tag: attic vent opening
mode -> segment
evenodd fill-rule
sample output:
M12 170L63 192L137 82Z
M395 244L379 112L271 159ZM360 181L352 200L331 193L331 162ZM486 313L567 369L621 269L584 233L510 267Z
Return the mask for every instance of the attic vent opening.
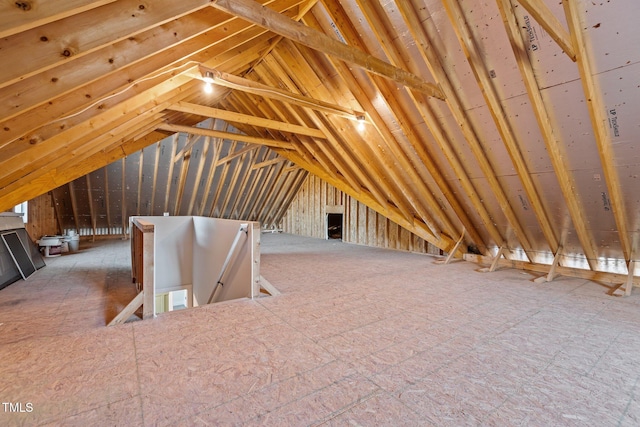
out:
M327 213L327 239L338 239L342 240L342 233L343 213Z

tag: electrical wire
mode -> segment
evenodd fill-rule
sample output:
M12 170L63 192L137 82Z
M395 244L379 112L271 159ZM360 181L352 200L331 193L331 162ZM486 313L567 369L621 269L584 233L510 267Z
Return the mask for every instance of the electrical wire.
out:
M133 81L130 85L119 91L110 95L101 98L89 105L83 109L75 113L65 116L59 118L49 122L43 126L46 126L52 124L75 117L83 113L97 105L109 99L116 97L129 90L135 86L143 82L154 79L158 77L175 71L189 65L196 64L201 64L196 61L189 61L184 64L161 72L154 75L152 75Z

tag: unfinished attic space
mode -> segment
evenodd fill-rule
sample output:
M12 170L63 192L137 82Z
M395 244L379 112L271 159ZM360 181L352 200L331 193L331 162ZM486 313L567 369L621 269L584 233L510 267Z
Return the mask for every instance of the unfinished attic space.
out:
M640 3L636 0L30 0L0 3L0 233L0 425L112 425L145 426L197 425L338 426L640 426L640 185Z

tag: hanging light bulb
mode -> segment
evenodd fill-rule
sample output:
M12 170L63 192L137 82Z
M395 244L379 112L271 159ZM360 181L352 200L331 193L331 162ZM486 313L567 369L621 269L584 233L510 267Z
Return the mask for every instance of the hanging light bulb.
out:
M205 83L203 89L206 94L210 94L214 92L213 91L214 75L213 72L209 71L204 71L202 74L202 79Z
M209 71L205 71L203 75L203 80L206 82L211 84L214 83L214 76L213 72Z
M357 130L360 132L364 131L365 127L365 119L364 115L359 115L355 117L358 123L357 126Z

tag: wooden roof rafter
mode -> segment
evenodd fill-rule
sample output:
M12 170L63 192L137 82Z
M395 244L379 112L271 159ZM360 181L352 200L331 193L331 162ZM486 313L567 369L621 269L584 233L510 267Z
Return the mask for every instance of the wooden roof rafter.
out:
M352 187L356 192L360 192L361 187L366 188L376 199L380 204L384 205L390 197L391 192L385 187L385 182L377 182L371 175L371 166L366 164L369 158L358 154L354 145L344 143L345 132L347 128L339 128L340 124L324 116L318 112L309 115L310 120L328 136L329 145L320 147L328 158L333 159L332 163L338 167L342 175L351 183ZM285 44L281 43L278 50L274 51L274 55L265 59L265 64L274 77L285 84L291 90L295 90L302 85L314 88L311 92L316 98L330 99L334 104L340 101L332 97L323 85L311 82L310 78L313 73L303 74L292 69L291 64L295 63L298 68L308 62L300 56L292 56L293 52L285 47L291 43L287 40ZM297 77L295 82L293 76Z
M141 150L139 154L138 167L137 189L136 193L137 197L136 206L136 215L139 216L141 215L141 208L142 190L143 178L144 154L144 150Z
M430 38L419 19L412 0L397 0L396 4L406 23L420 47L420 52L424 60L445 94L447 104L475 157L488 183L492 193L495 197L514 234L530 261L534 259L532 246L520 221L516 215L490 163L474 129L463 108L456 91L443 68L442 61L438 54L433 48ZM496 242L497 246L502 246L505 242Z
M236 212L232 211L230 215L237 215L236 218L248 218L250 212L256 200L260 195L266 186L264 183L265 175L268 170L264 168L253 172L250 175L252 176L251 183L241 204L236 206ZM260 161L264 161L271 151L263 150L255 154L256 162Z
M241 190L240 183L243 179L239 179L243 168L250 168L250 165L255 162L255 150L249 150L240 155L236 164L231 173L230 179L226 188L226 191L222 198L219 208L220 216L222 217L231 218L227 213L229 203L230 203L235 192ZM245 177L250 174L244 173ZM221 181L220 185L224 185Z
M270 139L254 137L237 133L229 132L224 132L216 130L202 128L194 126L188 126L166 123L158 126L157 129L172 132L182 132L197 135L234 140L247 143L287 149L292 149L291 143L286 141L278 141Z
M306 148L310 152L324 164L327 169L341 174L358 192L363 184L362 175L358 173L358 168L354 167L351 156L342 157L347 153L340 149L341 145L331 121L318 111L304 111L285 104L278 114L282 114L282 119L319 127L326 137L327 144L311 145L305 140L301 141ZM293 71L290 67L288 62L281 59L280 54L282 44L272 56L265 59L264 67L256 68L255 72L261 80L271 82L278 81L290 91L299 90L299 84L292 79ZM375 187L371 191L376 193L378 197L382 197ZM336 99L331 99L332 103L339 104Z
M129 39L148 29L205 7L209 4L209 0L184 0L178 3L171 0L157 0L143 5L137 0L123 0L92 9L78 15L73 15L55 22L0 39L0 48L3 54L25 59L13 63L11 67L3 67L0 71L0 89L25 78L55 67L70 59L72 60L122 40ZM26 57L20 52L27 45L31 46L30 54ZM35 43L30 41L40 41Z
M422 163L452 208L454 217L449 220L450 224L448 233L453 237L459 233L458 227L453 226L453 221L460 221L468 231L473 243L481 248L485 245L482 238L478 233L465 212L459 201L442 175L439 168L424 147L424 143L420 141L410 125L402 106L398 101L394 88L389 87L383 79L372 77L380 91L380 97L385 100L398 125L402 128L410 146L402 148L403 152L408 153L412 157L410 161L418 164ZM386 26L379 12L380 4L375 4L371 2L359 1L372 30L386 54L392 64L400 65L407 69L401 54L394 47L390 37L385 36ZM380 117L373 123L386 141L397 141ZM351 91L358 94L358 98L368 111L375 111L367 96L355 87L354 78L352 82ZM364 49L363 43L358 39L355 31L349 30L351 42ZM341 23L341 30L348 31L345 27L346 17L343 15L339 17L333 16ZM440 214L447 215L435 200L431 200L432 209L440 210ZM341 67L343 76L349 72L345 67ZM424 105L425 100L419 102L414 98L419 107ZM340 11L337 7L334 13L339 15ZM408 94L413 95L412 91L407 89ZM413 156L412 152L415 152L419 159ZM437 123L434 117L432 123ZM481 203L478 209L482 209ZM441 248L446 250L451 248ZM402 143L401 139L398 144Z
M172 103L191 95L195 89L192 79L182 76L169 79L145 92L118 104L111 109L105 111L98 109L99 113L89 121L81 122L77 125L61 131L35 145L11 147L14 154L6 156L1 163L6 163L2 170L4 175L0 176L0 205L13 206L10 194L18 187L24 195L34 192L33 198L42 191L42 186L51 186L44 191L55 188L57 180L52 180L46 183L36 178L55 172L60 176L73 176L71 180L105 164L88 163L85 165L94 169L87 169L83 165L64 172L60 170L60 166L68 163L68 158L59 154L62 152L80 162L102 151L113 154L112 147L116 146L127 145L128 139L140 134L145 127L147 133L153 132L159 122L158 113ZM18 153L23 161L29 161L33 167L26 173L9 161ZM131 146L141 147L140 143L150 144L146 137L131 141ZM99 163L108 157L98 155L93 158ZM146 110L146 115L139 114L139 109ZM121 156L126 155L121 148ZM86 172L76 176L81 170Z
M276 157L276 158L258 163L253 164L252 166L252 170L257 170L266 167L268 167L281 162L284 162L285 160L284 158Z
M75 183L71 180L68 184L68 189L70 197L73 215L75 230L80 230L79 221L79 215L77 197L75 187Z
M284 120L281 116L265 113L266 108L273 109L267 100L257 99L249 94L241 92L236 92L220 103L220 107L228 111L234 112L243 111L256 118L278 122L285 122L293 124L291 120ZM247 134L254 135L265 138L281 136L280 132L268 127L258 127L247 124L236 122L236 127L240 130ZM303 153L303 155L308 155L304 147L298 134L289 134L284 137L291 143L291 149Z
M8 8L3 9L0 15L0 38L3 38L57 21L104 5L117 0L49 0L38 5L38 7L33 7L29 4L25 5L16 2Z
M203 216L210 196L217 168L220 163L221 149L223 140L220 138L212 138L210 141L213 152L211 163L208 174L206 178L203 194L198 211L198 216ZM223 121L222 131L226 131L229 125L229 124ZM211 127L215 129L215 124Z
M202 152L198 157L198 164L195 177L194 182L200 185L202 176L204 172L204 169L208 154L209 151L212 144L212 136L205 136L204 138ZM192 215L195 207L196 197L199 192L192 188L191 195L189 202L187 211L187 215ZM209 129L213 129L215 126L215 120L211 120Z
M268 35L267 31L212 8L204 8L157 27L152 27L137 36L142 42L133 43L127 39L109 44L80 56L73 56L50 70L19 81L11 86L12 90L0 92L0 116L4 118L1 123L5 129L3 139L10 141L37 131L34 127L54 121L69 127L74 123L59 122L61 117L83 109L89 104L97 105L115 93L132 96L148 88L155 83L149 78L187 71L190 66L206 61L214 66L221 65L215 59L224 52L232 51L235 46L251 41L251 49L260 49L260 43L255 39L261 35ZM299 4L301 0L279 0L272 4L280 12ZM180 34L184 39L180 44L175 43L175 34ZM123 58L113 52L127 50L127 56ZM46 115L37 107L47 104ZM38 140L43 138L36 134L27 138ZM105 108L110 105L106 102L102 102ZM4 143L0 140L0 149Z
M616 169L615 156L611 135L606 125L608 121L605 114L606 110L601 92L597 86L589 57L588 47L582 30L581 17L575 4L566 0L562 0L573 43L576 49L576 61L579 71L596 143L611 203L611 208L614 217L623 254L627 263L631 260L632 249L625 207L625 199L621 189L620 180Z
M193 88L192 79L182 75L168 79L138 94L120 101L112 100L112 108L108 109L103 108L100 104L81 112L82 114L73 113L63 120L58 119L55 123L50 123L41 129L28 140L21 140L0 150L0 169L2 173L0 177L0 183L20 172L20 163L14 161L17 155L22 159L41 166L47 163L47 158L58 157L59 150L67 148L77 141L89 141L88 136L99 129L114 127L138 116L138 108L147 113L152 114L165 109L167 100L175 98L175 92L182 92L183 96L187 96L191 92L184 90L188 87ZM156 101L151 103L150 98ZM91 120L86 119L91 116Z
M282 206L282 199L287 193L290 188L296 186L295 181L292 186L290 180L291 182L290 174L287 170L286 165L287 161L276 166L279 168L277 178L274 183L271 193L266 200L260 216L260 223L277 225L276 224L273 219L274 211L275 211ZM286 183L290 185L287 186L283 185Z
M150 208L147 215L152 215L155 204L155 198L157 190L158 176L159 167L160 159L161 145L161 141L158 141L155 145L155 152L154 163L151 195ZM108 169L104 167L105 175L105 184L106 182L106 176ZM106 206L109 206L108 202Z
M265 185L262 188L259 195L254 200L253 206L249 210L247 218L255 220L260 220L262 214L268 206L269 200L276 190L276 184L283 172L284 167L283 163L279 163L266 169Z
M533 17L545 30L561 48L568 57L574 62L577 60L576 53L576 49L569 32L564 28L560 22L547 6L541 0L511 0L511 4L516 1L530 13Z
M314 123L310 117L314 115L313 111L308 112L304 109L294 108L295 104L283 103L279 106L271 99L265 98L263 102L256 104L249 102L247 95L237 97L242 103L242 108L248 111L252 111L255 115L259 115L276 118L291 123L304 124L308 126L312 124L322 132L325 137L326 141L321 144L310 143L306 138L297 138L298 142L295 145L297 151L304 156L312 156L322 163L325 168L333 174L341 174L353 185L357 187L361 186L357 182L352 173L342 165L342 159L333 155L329 146L335 145L331 134L318 123ZM253 74L262 80L271 83L275 77L268 76L264 73L265 69L264 65L271 59L266 57L264 63L260 66L255 68ZM284 78L283 83L288 89L292 90L292 86L287 86L289 82L289 78ZM272 65L269 70L274 73ZM279 74L282 80L283 75ZM321 113L314 113L319 116Z
M284 37L280 35L275 38L270 44L269 48L265 50L259 59L253 63L251 67L245 72L245 75L251 73L251 71L267 57L280 42ZM298 21L314 7L318 0L308 0L304 5L300 7L295 17L292 18L293 20Z
M493 221L482 202L472 182L459 159L440 123L422 95L407 90L408 95L412 98L419 113L433 136L436 143L442 151L474 207L480 216L491 238L498 242L504 241ZM406 121L398 118L398 123L402 126L406 136L410 141L442 193L467 231L464 235L469 237L480 250L484 250L486 244L467 214L458 197L442 174L441 168L426 149L426 143L420 141ZM405 62L403 54L395 47L391 36L386 34L385 28L390 28L391 24L385 15L384 11L379 3L358 0L373 31L390 61L408 68L410 64ZM386 101L397 118L397 112L402 111L401 107L396 103L396 99L392 96Z
M516 172L523 186L526 195L532 206L542 232L552 252L557 252L559 245L557 236L543 204L540 194L533 181L527 164L522 154L511 123L501 102L496 88L491 80L489 70L482 56L476 41L458 0L442 0L457 36L488 106L502 140L509 154Z
M219 210L219 205L218 201L222 195L223 185L226 181L228 173L231 168L230 166L231 162L225 162L221 163L222 167L217 185L215 192L211 201L211 206L209 211L208 216L213 217L218 217L222 214ZM238 145L238 141L232 140L229 150L229 155L235 152ZM215 140L215 142L218 146L217 150L220 151L222 150L222 146L224 142L222 139Z
M79 57L72 57L50 69L28 78L22 79L11 86L12 91L3 93L0 105L0 112L5 120L61 97L72 98L73 92L79 92L76 103L85 105L142 79L172 69L179 70L189 65L184 59L196 51L214 46L225 41L223 28L226 24L237 30L241 30L248 25L233 27L234 22L229 23L228 15L218 12L210 8L205 8L166 24L150 28L137 36L142 41L134 44L128 39L117 41ZM65 113L81 107L67 103L64 107ZM187 41L179 44L175 43L176 32ZM116 54L122 51L127 51L126 58ZM90 95L90 102L85 96Z
M498 0L498 6L521 74L539 127L553 168L558 179L557 180L579 241L583 251L589 261L589 266L593 271L596 267L595 259L597 253L593 239L588 229L584 206L573 190L576 188L575 178L569 168L566 159L568 158L557 132L553 130L550 109L546 104L535 76L532 64L527 52L526 45L514 12L512 0ZM561 238L559 244L565 244Z
M247 162L247 170L245 170L240 179L236 184L232 186L237 195L230 201L231 203L227 210L223 207L222 211L229 211L225 218L234 219L243 219L237 212L241 204L249 199L248 195L246 192L247 185L251 182L257 182L254 166L259 162L256 159L257 151L251 151L249 154L249 158ZM280 158L281 162L285 160L284 158ZM242 193L242 197L238 195ZM231 191L229 191L230 195Z
M292 162L283 158L282 161L283 161L281 177L270 202L262 214L261 222L267 227L271 225L276 225L279 219L274 218L278 215L278 210L280 210L289 194L292 189L300 185L299 178L301 169L299 168L293 171L288 167Z
M362 184L351 185L355 192L359 192L362 185L373 195L381 206L387 205L390 201L401 210L408 221L413 217L412 211L409 203L399 197L394 197L395 191L395 182L391 183L375 179L374 175L383 169L382 160L378 161L378 157L373 152L373 148L365 141L358 145L341 143L345 138L345 132L337 128L331 121L317 113L314 119L315 124L321 128L329 138L332 147L335 151L338 159L345 162L347 167L352 170L357 179ZM281 56L288 53L284 51L274 55L272 69L277 66L288 68L289 60L298 62L300 57ZM326 98L331 96L325 86L310 81L309 87L314 87L313 91ZM314 74L303 73L298 77L307 79ZM294 75L291 69L288 69L289 75ZM284 81L289 82L292 78L288 78ZM296 85L292 81L291 85ZM363 153L363 149L368 150Z
M169 167L165 189L165 196L163 212L169 212L169 208L171 188L171 184L173 177L175 166L176 161L169 161ZM179 135L178 133L174 133L171 138L171 159L174 159L178 149ZM124 187L124 179L123 181L123 189Z
M432 192L416 169L416 160L398 142L396 138L382 138L385 149L387 148L398 165L388 165L388 173L393 173L397 176L396 183L399 189L409 202L419 218L426 224L435 236L439 236L443 232L450 236L458 234L455 227L447 214L443 213L440 205L435 198ZM355 31L346 17L341 7L327 8L336 25L348 43L364 51L364 47ZM361 87L360 83L351 70L343 63L336 61L332 61L342 79L346 82L350 92L356 94L358 101L366 105L370 102ZM377 141L382 135L380 128L386 128L386 124L382 120L374 121L374 126L366 127L362 137L366 141ZM390 98L389 93L392 89L387 87L389 81L372 75L371 78L382 93L386 93L385 98ZM370 137L366 132L371 130L374 129ZM318 25L310 22L311 18L306 22L310 25Z
M257 145L253 144L246 144L242 147L234 150L223 157L219 157L216 162L215 167L223 164L228 163L237 158L244 155L246 153L258 150L259 149L264 146ZM222 138L218 140L222 143Z
M111 211L110 207L112 206L110 202L109 181L109 176L106 167L103 174L104 184L104 200L106 211L107 230L108 234L112 234L112 228Z
M180 215L183 197L184 192L191 160L191 148L197 139L201 138L201 135L188 133L186 140L186 144L189 148L185 151L183 155L178 157L181 161L176 163L179 168L176 194L174 198L175 202L173 212L174 216Z
M396 82L442 100L443 96L438 86L426 82L411 73L393 66L381 60L342 43L320 32L313 30L270 9L252 0L213 0L212 7L222 10L234 16L240 17L275 33L318 51L358 66L370 72L390 79Z
M268 216L265 225L267 227L271 225L273 226L277 225L284 216L286 212L308 175L307 171L297 166L292 170L290 165L284 169L284 173L291 173L295 174L294 179L294 184L289 187L286 191L281 192L281 203L272 205L272 214Z
M94 202L93 193L90 174L85 175L86 180L88 201L90 216L90 220L92 232L92 242L95 241L97 225L97 215L95 206Z
M311 143L303 138L297 138L295 143L292 143L292 149L296 151L305 157L313 157L323 164L332 174L337 174L339 173L336 166L332 166L332 164L323 153L323 148L324 144L319 144ZM264 114L265 109L268 108L272 111L278 111L272 100L266 99L257 106L254 105L247 94L243 93L236 97L230 102L236 101L236 105L240 105L243 110L250 111L255 111L254 115L260 115ZM283 119L284 112L279 112L279 120ZM263 129L268 134L272 132L270 129Z
M184 102L180 102L168 107L169 110L199 115L203 117L207 117L214 118L234 123L242 123L253 126L272 129L289 133L305 135L317 138L325 138L324 133L320 130L304 126L297 125L285 122L272 120L222 109Z
M327 113L354 120L361 116L364 116L364 112L357 111L321 100L315 99L295 93L270 86L248 79L236 76L203 66L200 67L206 72L212 72L213 84L249 93L260 96L294 104L302 107L309 108Z
M318 161L318 159L322 160L323 156L318 157L318 152L309 157L303 152L299 154L295 154L291 151L283 152L276 149L282 156L289 158L299 164L305 165L310 165ZM328 120L319 112L316 112L309 117L318 128L322 129L330 142L335 138L334 131L324 126L331 126ZM328 173L334 173L327 162L320 168L324 171L321 175L326 177ZM256 108L256 103L250 102L245 102L241 105L249 111ZM271 111L276 111L275 105L268 99L258 105L262 106L271 105ZM337 175L332 175L331 182L342 182L344 178ZM292 105L287 108L287 116L295 111ZM279 119L283 119L284 110L280 115ZM302 120L301 115L295 120ZM238 92L233 98L238 98ZM317 171L317 165L312 168ZM286 108L287 103L281 104ZM364 169L356 169L360 172ZM349 188L357 188L350 185ZM386 205L386 199L382 199ZM262 77L267 77L263 73ZM340 147L340 143L335 146ZM340 185L344 188L344 183ZM227 101L231 99L230 97ZM358 183L358 188L360 187Z

